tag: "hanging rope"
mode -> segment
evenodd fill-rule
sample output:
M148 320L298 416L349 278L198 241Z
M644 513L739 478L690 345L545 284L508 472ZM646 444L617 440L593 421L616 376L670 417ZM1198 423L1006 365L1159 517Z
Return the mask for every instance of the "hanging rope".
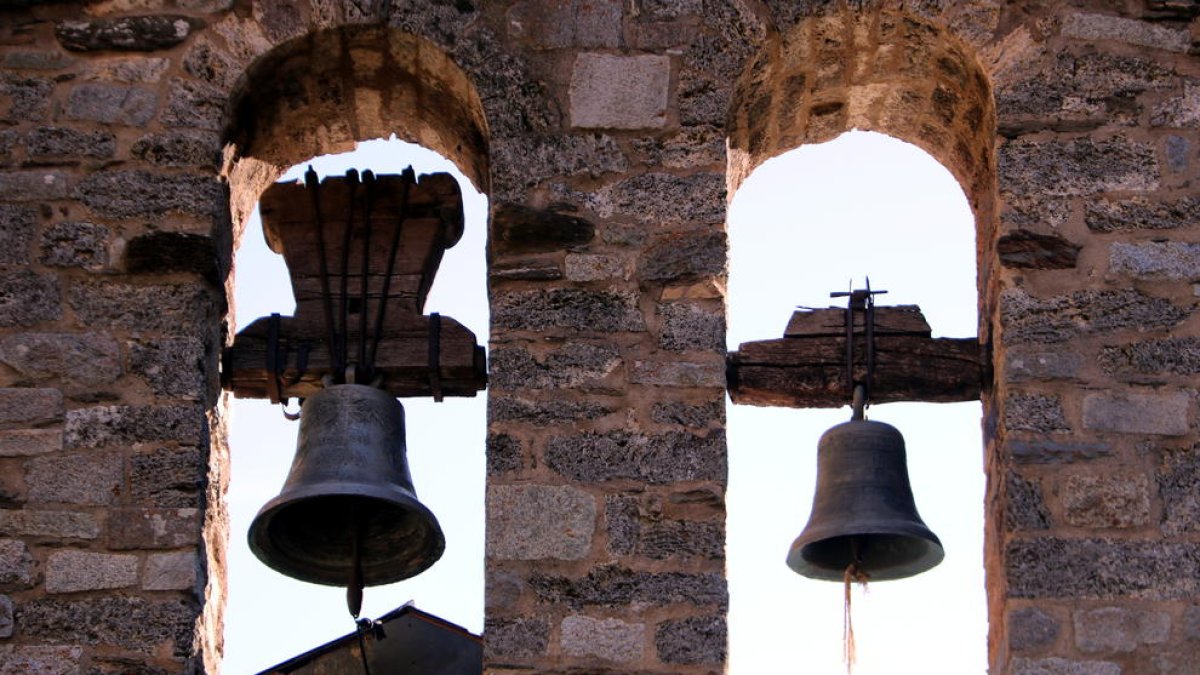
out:
M865 592L869 577L867 573L860 568L861 558L861 553L860 549L861 541L859 537L851 537L851 544L855 560L844 571L844 605L843 628L843 659L846 666L847 675L852 675L853 667L856 661L856 646L851 612L852 596L852 583L858 583Z

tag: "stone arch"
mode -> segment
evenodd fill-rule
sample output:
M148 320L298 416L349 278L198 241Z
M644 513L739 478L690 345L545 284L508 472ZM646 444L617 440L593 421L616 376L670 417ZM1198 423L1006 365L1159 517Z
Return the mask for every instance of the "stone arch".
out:
M917 145L947 167L963 188L976 217L980 289L988 289L985 261L995 242L995 110L990 81L972 48L943 24L896 10L861 11L845 9L799 20L789 31L768 35L735 86L728 126L728 178L731 194L763 161L804 144L828 141L850 129L876 131ZM992 304L988 293L982 293L982 311Z
M254 62L243 76L228 109L224 169L232 188L231 205L236 223L243 224L262 191L287 168L318 155L350 151L358 141L394 135L442 154L455 163L476 186L486 192L489 182L487 124L480 99L468 76L440 49L427 40L402 31L375 26L351 26L320 31L285 42Z
M749 60L734 87L727 124L727 177L730 200L749 175L765 161L806 144L823 143L853 129L878 132L918 146L947 168L962 187L975 220L979 332L980 344L989 351L997 317L998 288L993 269L997 239L996 107L991 79L969 39L954 28L961 17L917 14L872 3L831 3L804 16L791 17L790 28L769 33ZM983 398L989 477L986 498L985 564L988 578L1003 579L1000 554L1003 511L996 508L1003 482L995 480L997 413L990 382L984 382ZM997 663L1004 625L1004 588L994 583L988 587L989 661Z

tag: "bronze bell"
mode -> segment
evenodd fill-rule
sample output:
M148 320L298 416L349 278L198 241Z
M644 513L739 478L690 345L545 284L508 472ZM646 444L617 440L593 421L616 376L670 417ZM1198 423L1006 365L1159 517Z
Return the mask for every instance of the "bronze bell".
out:
M817 482L810 521L791 547L786 563L797 573L815 579L843 581L850 565L873 581L905 578L929 570L941 562L944 552L939 539L929 530L917 512L907 471L904 440L899 431L888 424L858 418L828 429L819 441Z
M317 584L360 587L391 583L417 575L435 563L444 552L444 536L434 515L417 500L407 466L403 407L393 396L379 389L354 383L329 386L305 401L301 413L297 452L281 493L262 507L249 529L249 547L262 562L284 575Z

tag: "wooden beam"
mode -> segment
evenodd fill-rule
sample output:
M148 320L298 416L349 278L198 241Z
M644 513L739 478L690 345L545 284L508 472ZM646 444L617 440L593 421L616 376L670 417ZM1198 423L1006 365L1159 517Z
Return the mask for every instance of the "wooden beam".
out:
M820 309L801 309L794 312L784 333L784 337L807 337L844 336L846 332L846 308L831 307ZM875 307L874 313L875 335L893 335L897 334L931 336L931 329L917 305L912 305ZM855 312L854 332L860 334L865 332L865 316L863 312Z
M387 332L380 342L375 364L383 379L382 388L398 397L429 396L433 394L430 361L430 317L408 318L402 328ZM281 317L277 353L284 354L284 365L279 370L280 395L284 398L303 398L311 395L322 389L321 378L330 373L331 365L328 351L324 345L324 336L289 317ZM484 349L476 344L475 334L450 317L441 317L437 375L443 396L474 396L486 387L487 369ZM262 317L237 334L234 344L224 351L222 362L222 385L240 398L269 398L266 359L268 348L267 327L269 319ZM304 370L300 373L299 364L302 345L310 345ZM357 335L352 334L349 341L352 362L357 349Z

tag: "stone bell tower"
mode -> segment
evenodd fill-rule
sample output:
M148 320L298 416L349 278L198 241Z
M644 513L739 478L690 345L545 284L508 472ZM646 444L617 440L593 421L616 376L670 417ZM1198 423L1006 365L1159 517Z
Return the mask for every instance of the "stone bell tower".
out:
M218 356L230 341L231 252L257 199L287 166L393 133L449 157L488 198L490 309L485 667L490 672L721 673L727 661L724 503L728 453L724 430L726 203L752 170L772 156L858 128L887 134L923 148L957 177L975 214L984 406L990 666L993 673L1188 674L1200 660L1200 514L1196 411L1200 111L1199 6L1188 0L390 0L11 0L0 5L0 672L218 672L220 663L227 523L223 502L229 454Z

